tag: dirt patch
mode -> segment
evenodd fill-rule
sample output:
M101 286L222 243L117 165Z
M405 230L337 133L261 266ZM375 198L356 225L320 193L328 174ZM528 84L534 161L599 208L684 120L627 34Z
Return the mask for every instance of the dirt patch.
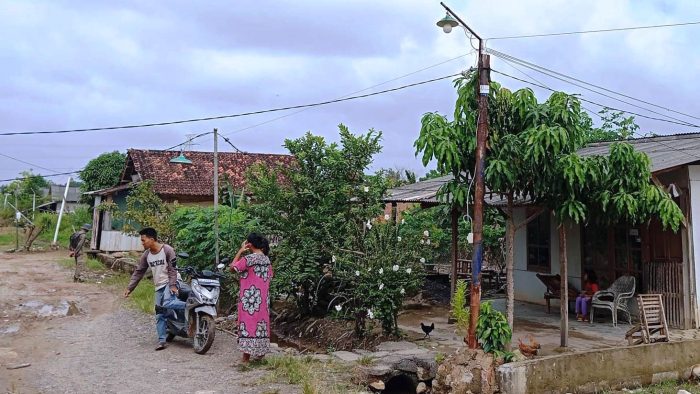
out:
M368 331L363 338L357 338L354 329L354 321L336 319L329 317L320 318L310 317L302 318L294 306L278 303L274 309L277 313L272 322L273 339L282 345L286 344L294 347L301 351L321 353L343 350L362 349L372 350L382 342L397 340L397 336L388 336L383 334L379 326L368 327Z

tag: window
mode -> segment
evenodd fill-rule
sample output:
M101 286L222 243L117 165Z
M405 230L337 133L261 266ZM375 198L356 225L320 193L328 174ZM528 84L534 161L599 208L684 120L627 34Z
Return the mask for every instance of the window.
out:
M550 260L550 215L547 210L527 224L526 234L527 238L527 270L532 271L549 273L551 271Z

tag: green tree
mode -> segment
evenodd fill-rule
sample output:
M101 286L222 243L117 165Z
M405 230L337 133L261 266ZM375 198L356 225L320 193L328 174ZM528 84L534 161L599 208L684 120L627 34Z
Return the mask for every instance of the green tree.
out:
M125 159L126 155L117 151L104 153L89 161L79 175L82 182L80 189L82 193L103 189L115 186L119 183L125 164ZM90 196L82 195L81 202L92 205L93 201Z
M365 135L354 135L344 126L340 124L340 143L327 143L324 138L307 133L304 137L293 140L286 140L284 145L296 160L294 166L274 168L259 166L253 169L249 176L248 184L255 201L247 207L251 216L259 218L262 232L281 238L280 244L274 249L276 279L273 283L273 290L289 295L296 300L301 312L306 315L313 313L326 314L333 283L321 281L331 265L332 256L339 246L345 244L350 234L360 228L368 219L380 215L382 210L381 198L386 188L380 177L368 176L364 173L373 161L373 156L381 150L380 142L381 133L371 130Z
M23 171L21 174L21 179L12 182L4 187L3 188L3 193L11 194L12 196L8 197L8 201L14 205L14 195L17 194L19 210L25 213L31 210L34 202L34 198L36 195L36 204L39 205L48 200L41 193L41 189L49 187L49 183L43 176L33 174L32 171Z

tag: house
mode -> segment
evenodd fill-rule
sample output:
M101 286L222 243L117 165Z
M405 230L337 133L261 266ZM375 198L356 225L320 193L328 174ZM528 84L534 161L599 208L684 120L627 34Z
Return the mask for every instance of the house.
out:
M666 314L670 326L680 328L698 328L700 324L700 294L700 224L694 229L694 218L700 218L700 133L692 133L634 139L628 140L637 150L646 153L651 161L652 181L666 188L683 212L686 220L677 233L662 229L658 220L653 219L648 223L636 225L599 226L593 219L584 224L568 224L567 235L568 278L570 283L581 289L581 275L586 270L596 271L601 288L605 288L621 275L633 275L636 279L636 292L641 293L663 293ZM514 272L515 300L544 304L545 287L536 277L537 273L559 273L559 259L558 224L551 212L543 212L516 232L514 243ZM434 195L441 184L435 182L424 188L419 181L410 188L423 193L410 201L427 205L437 203ZM519 200L513 214L516 225L537 212L537 208L525 201ZM607 154L612 142L593 143L578 152L585 156ZM486 204L502 207L506 204L501 197L487 194ZM406 202L406 194L396 194L404 199L398 202ZM389 196L386 202L396 202Z
M123 172L119 184L114 187L87 193L95 197L95 210L93 214L93 234L91 247L93 250L116 251L141 250L140 240L136 237L125 235L121 231L123 224L109 213L96 209L101 202L110 202L116 204L119 209L125 209L127 196L132 186L143 181L153 181L153 191L166 203L177 203L183 205L213 205L213 177L214 171L213 152L189 151L181 152L192 162L187 164L170 162L177 154L171 151L129 149L127 153ZM270 166L290 166L294 157L287 155L246 153L219 152L218 157L220 186L230 184L235 191L245 190L246 184L246 173L252 166L260 163Z
M42 188L40 191L41 196L48 201L36 207L37 211L50 212L59 212L65 191L65 185L49 184L48 188ZM80 205L80 199L81 195L79 186L69 186L64 208L65 212L74 212L76 208Z

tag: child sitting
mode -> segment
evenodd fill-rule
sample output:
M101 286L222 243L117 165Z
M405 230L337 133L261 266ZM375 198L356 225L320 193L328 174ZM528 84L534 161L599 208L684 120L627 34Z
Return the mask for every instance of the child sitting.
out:
M576 309L577 321L583 321L588 322L589 320L588 310L592 297L599 289L595 272L591 270L585 270L583 277L584 291L576 298Z

